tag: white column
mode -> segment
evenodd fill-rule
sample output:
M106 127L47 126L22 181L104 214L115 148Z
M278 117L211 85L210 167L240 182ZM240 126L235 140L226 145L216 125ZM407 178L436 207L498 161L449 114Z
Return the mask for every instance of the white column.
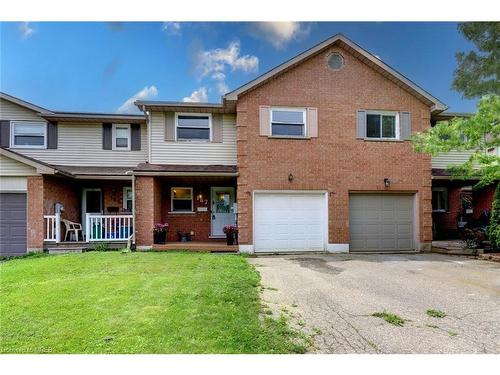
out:
M90 242L91 227L90 218L88 213L86 213L85 218L86 227L85 228L85 240L86 242Z
M55 216L55 235L56 243L59 243L61 240L61 215L60 213L56 213Z

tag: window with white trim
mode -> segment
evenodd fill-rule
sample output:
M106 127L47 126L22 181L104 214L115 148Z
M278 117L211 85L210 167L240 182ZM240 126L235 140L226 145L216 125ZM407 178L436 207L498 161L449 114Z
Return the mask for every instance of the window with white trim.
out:
M302 108L295 109L291 108L271 108L270 112L271 120L271 136L280 136L303 137L306 135L306 109Z
M16 122L11 122L11 138L10 147L15 148L46 148L47 138L47 127L46 123L40 122L14 121Z
M171 212L193 212L193 188L177 187L171 187Z
M432 188L432 210L435 212L447 212L448 210L448 189L445 187L436 187Z
M131 142L131 129L130 124L113 124L112 132L113 136L113 150L130 150Z
M202 114L190 113L182 114L176 113L176 140L187 141L210 141L211 137L211 114Z
M123 190L123 206L124 210L129 211L127 212L132 212L133 198L133 194L132 187L124 187Z
M366 138L381 139L399 139L399 114L396 112L384 112L368 111L366 114Z

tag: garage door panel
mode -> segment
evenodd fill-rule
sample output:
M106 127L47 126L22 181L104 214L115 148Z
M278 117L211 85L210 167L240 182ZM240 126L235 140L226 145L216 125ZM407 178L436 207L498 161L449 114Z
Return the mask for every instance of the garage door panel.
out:
M297 194L285 193L256 193L254 205L254 244L256 252L301 251L312 251L325 250L325 233L326 209L324 194L319 193L307 194Z
M351 251L404 251L413 250L414 246L413 239L413 231L414 225L413 220L413 195L395 194L351 194L349 206L350 222L350 237L351 235L350 248Z
M0 255L7 256L22 255L26 253L27 245L27 228L26 223L27 219L26 212L26 193L0 193Z

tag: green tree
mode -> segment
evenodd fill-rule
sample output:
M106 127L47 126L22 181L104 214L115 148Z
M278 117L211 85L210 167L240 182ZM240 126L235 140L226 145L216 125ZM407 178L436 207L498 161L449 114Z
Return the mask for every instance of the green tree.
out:
M465 98L474 98L489 94L500 95L500 22L467 22L459 24L458 28L460 33L466 38L473 43L477 50L468 52L460 52L456 54L458 66L454 73L453 89L462 93Z

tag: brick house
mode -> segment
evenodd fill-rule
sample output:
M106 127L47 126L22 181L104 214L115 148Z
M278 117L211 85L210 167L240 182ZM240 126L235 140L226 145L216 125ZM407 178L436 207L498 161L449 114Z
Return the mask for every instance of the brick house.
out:
M188 234L194 244L225 248L223 226L237 223L239 245L230 249L245 252L316 251L342 252L353 251L421 251L429 248L437 224L457 225L453 203L447 199L455 195L440 163L453 159L453 152L435 159L414 152L409 141L411 134L425 130L446 114L444 104L383 62L342 35L336 35L224 96L221 103L187 103L152 101L135 102L144 115L128 115L54 112L1 93L0 171L1 225L2 254L18 254L50 248L104 242L121 246L129 240L139 249L187 248L178 242L178 234ZM155 245L152 228L158 222L167 222L170 227L166 245ZM487 209L492 205L488 194L476 194L473 205ZM81 233L67 232L64 225L81 224ZM471 184L465 181L459 189Z

